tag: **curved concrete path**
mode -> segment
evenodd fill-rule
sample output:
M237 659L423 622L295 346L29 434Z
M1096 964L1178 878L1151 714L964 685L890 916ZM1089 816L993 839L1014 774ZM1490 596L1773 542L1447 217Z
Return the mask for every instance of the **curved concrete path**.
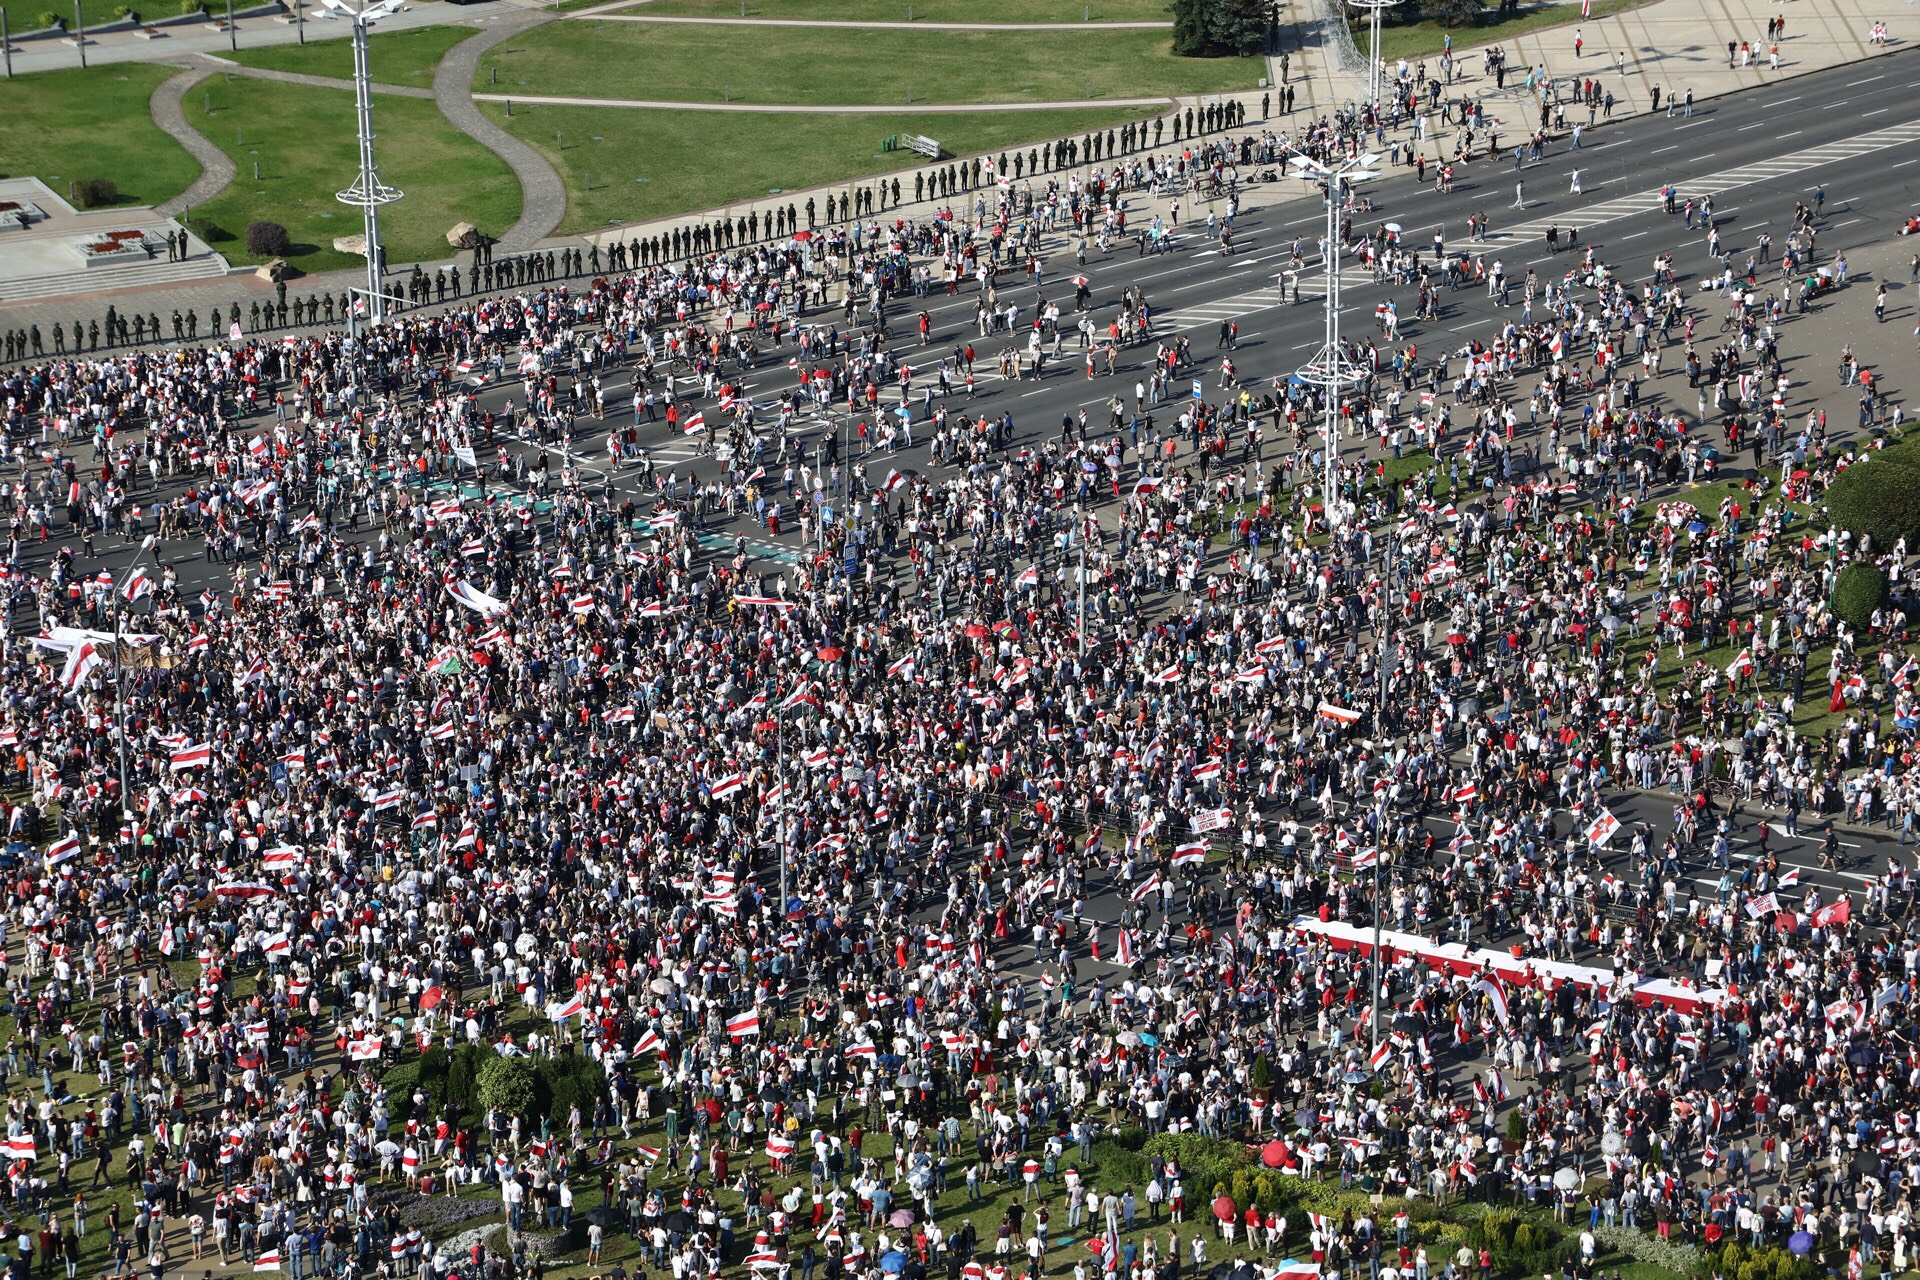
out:
M199 54L202 59L217 64L221 73L308 87L342 91L352 93L355 88L353 80L252 67L208 54ZM370 85L371 92L377 95L396 96L430 100L436 97L434 90L418 86L391 85L375 82Z
M967 114L985 112L1023 112L1041 110L1068 110L1114 108L1167 108L1175 102L1167 97L1087 99L1082 100L959 104L862 104L856 105L679 101L530 95L473 94L473 101L522 103L537 106L579 106L647 110L679 110L733 113L840 115Z
M718 17L714 18L683 16L583 12L567 15L571 19L669 25L824 28L836 29L976 32L1081 32L1127 30L1171 30L1173 23L1158 21L1134 21L1099 23L1003 23L916 21L874 21Z
M158 85L150 97L150 114L156 125L179 143L201 166L202 173L184 192L155 206L155 212L164 217L175 217L187 209L204 204L222 192L237 177L237 168L229 156L188 124L184 111L184 96L211 72L200 68L188 68Z
M505 161L520 184L523 210L516 224L500 237L500 247L508 252L526 252L553 233L565 216L566 200L562 181L551 165L534 149L487 119L474 104L479 96L470 92L482 54L531 28L552 20L554 14L531 11L502 17L445 53L436 72L432 95L445 119Z

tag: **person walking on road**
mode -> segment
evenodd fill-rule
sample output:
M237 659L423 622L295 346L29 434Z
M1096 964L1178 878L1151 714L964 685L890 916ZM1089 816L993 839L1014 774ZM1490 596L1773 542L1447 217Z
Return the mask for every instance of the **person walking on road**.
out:
M1516 196L1513 208L1525 208L1524 193L1524 182L1516 182Z
M1581 171L1577 168L1571 171L1570 189L1570 193L1575 194L1582 194L1581 177Z

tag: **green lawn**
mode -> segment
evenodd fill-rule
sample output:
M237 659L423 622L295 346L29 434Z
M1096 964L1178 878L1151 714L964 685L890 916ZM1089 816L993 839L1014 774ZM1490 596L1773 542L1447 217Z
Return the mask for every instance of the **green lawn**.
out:
M77 179L103 178L117 183L124 205L149 205L176 196L200 174L197 163L151 121L149 101L155 87L178 72L172 67L130 62L86 70L75 69L23 75L0 82L0 175L39 177L64 197Z
M1261 59L1183 59L1172 56L1167 35L1154 31L1008 34L643 25L583 20L548 24L497 48L482 59L475 90L551 95L797 104L880 104L1068 101L1251 89L1265 70ZM745 126L764 136L762 123ZM488 75L497 66L497 85Z
M927 21L946 22L1047 23L1171 21L1166 0L1000 0L989 7L962 0L747 0L744 17L875 22ZM726 18L743 16L741 0L655 0L624 11L637 14Z
M1501 22L1483 14L1482 21L1450 28L1432 20L1384 26L1382 33L1382 56L1390 66L1399 58L1415 59L1436 57L1442 50L1445 37L1451 35L1456 53L1463 49L1505 42L1552 27L1594 22L1647 3L1651 0L1593 0L1591 17L1583 20L1576 4L1546 4L1524 9L1516 16ZM1364 59L1367 49L1368 34L1364 23L1355 28L1355 40ZM1586 47L1596 54L1605 54L1604 42L1589 35ZM1524 65L1518 77L1524 80Z
M648 111L516 104L509 120L501 103L481 103L481 111L543 152L565 179L569 207L563 233L588 232L612 223L642 221L764 197L774 188L792 190L899 171L909 198L917 156L909 152L880 153L883 138L901 132L937 136L954 154L971 155L1138 120L1138 114L1113 109L920 115L760 115L737 117L697 111Z
M193 211L196 229L205 217L234 236L213 246L237 262L251 261L242 239L247 223L268 218L286 225L296 245L291 261L308 271L349 266L360 260L332 250L333 238L361 232L359 212L334 200L334 193L351 182L358 162L351 93L255 80L213 84L214 116L194 122L233 158L240 173L227 192ZM462 219L498 235L520 216L519 184L503 162L447 123L431 101L381 96L373 105L382 177L405 193L404 199L381 210L383 233L391 264L448 256L444 233ZM253 179L254 163L260 164L260 181Z
M370 71L375 82L430 89L439 61L450 48L478 33L476 27L451 25L385 32L375 29L368 44ZM319 21L308 23L309 42L248 49L224 56L249 67L347 79L352 75L351 41L343 38L315 38L321 36L345 36L344 23Z

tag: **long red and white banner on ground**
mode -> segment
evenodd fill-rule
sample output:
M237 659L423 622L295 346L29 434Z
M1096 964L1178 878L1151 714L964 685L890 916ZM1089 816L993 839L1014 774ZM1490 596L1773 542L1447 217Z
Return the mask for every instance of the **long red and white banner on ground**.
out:
M1511 951L1467 947L1460 944L1438 944L1417 935L1384 929L1378 934L1385 959L1391 962L1404 956L1464 978L1492 969L1505 982L1515 986L1554 985L1565 980L1581 990L1598 989L1603 995L1617 986L1613 970L1541 958L1515 957ZM1650 979L1632 986L1636 1004L1643 1006L1659 1003L1682 1013L1696 1014L1720 1005L1729 997L1722 988L1698 989L1666 979ZM1373 929L1304 915L1293 922L1295 932L1326 938L1335 951L1357 950L1364 956L1371 956L1374 938Z

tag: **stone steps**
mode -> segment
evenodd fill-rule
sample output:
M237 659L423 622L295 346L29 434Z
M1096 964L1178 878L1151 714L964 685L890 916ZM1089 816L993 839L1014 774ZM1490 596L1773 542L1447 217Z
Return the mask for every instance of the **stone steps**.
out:
M205 254L180 262L157 261L25 277L8 280L0 279L0 305L127 290L194 280L223 278L229 274L227 262L219 254Z

